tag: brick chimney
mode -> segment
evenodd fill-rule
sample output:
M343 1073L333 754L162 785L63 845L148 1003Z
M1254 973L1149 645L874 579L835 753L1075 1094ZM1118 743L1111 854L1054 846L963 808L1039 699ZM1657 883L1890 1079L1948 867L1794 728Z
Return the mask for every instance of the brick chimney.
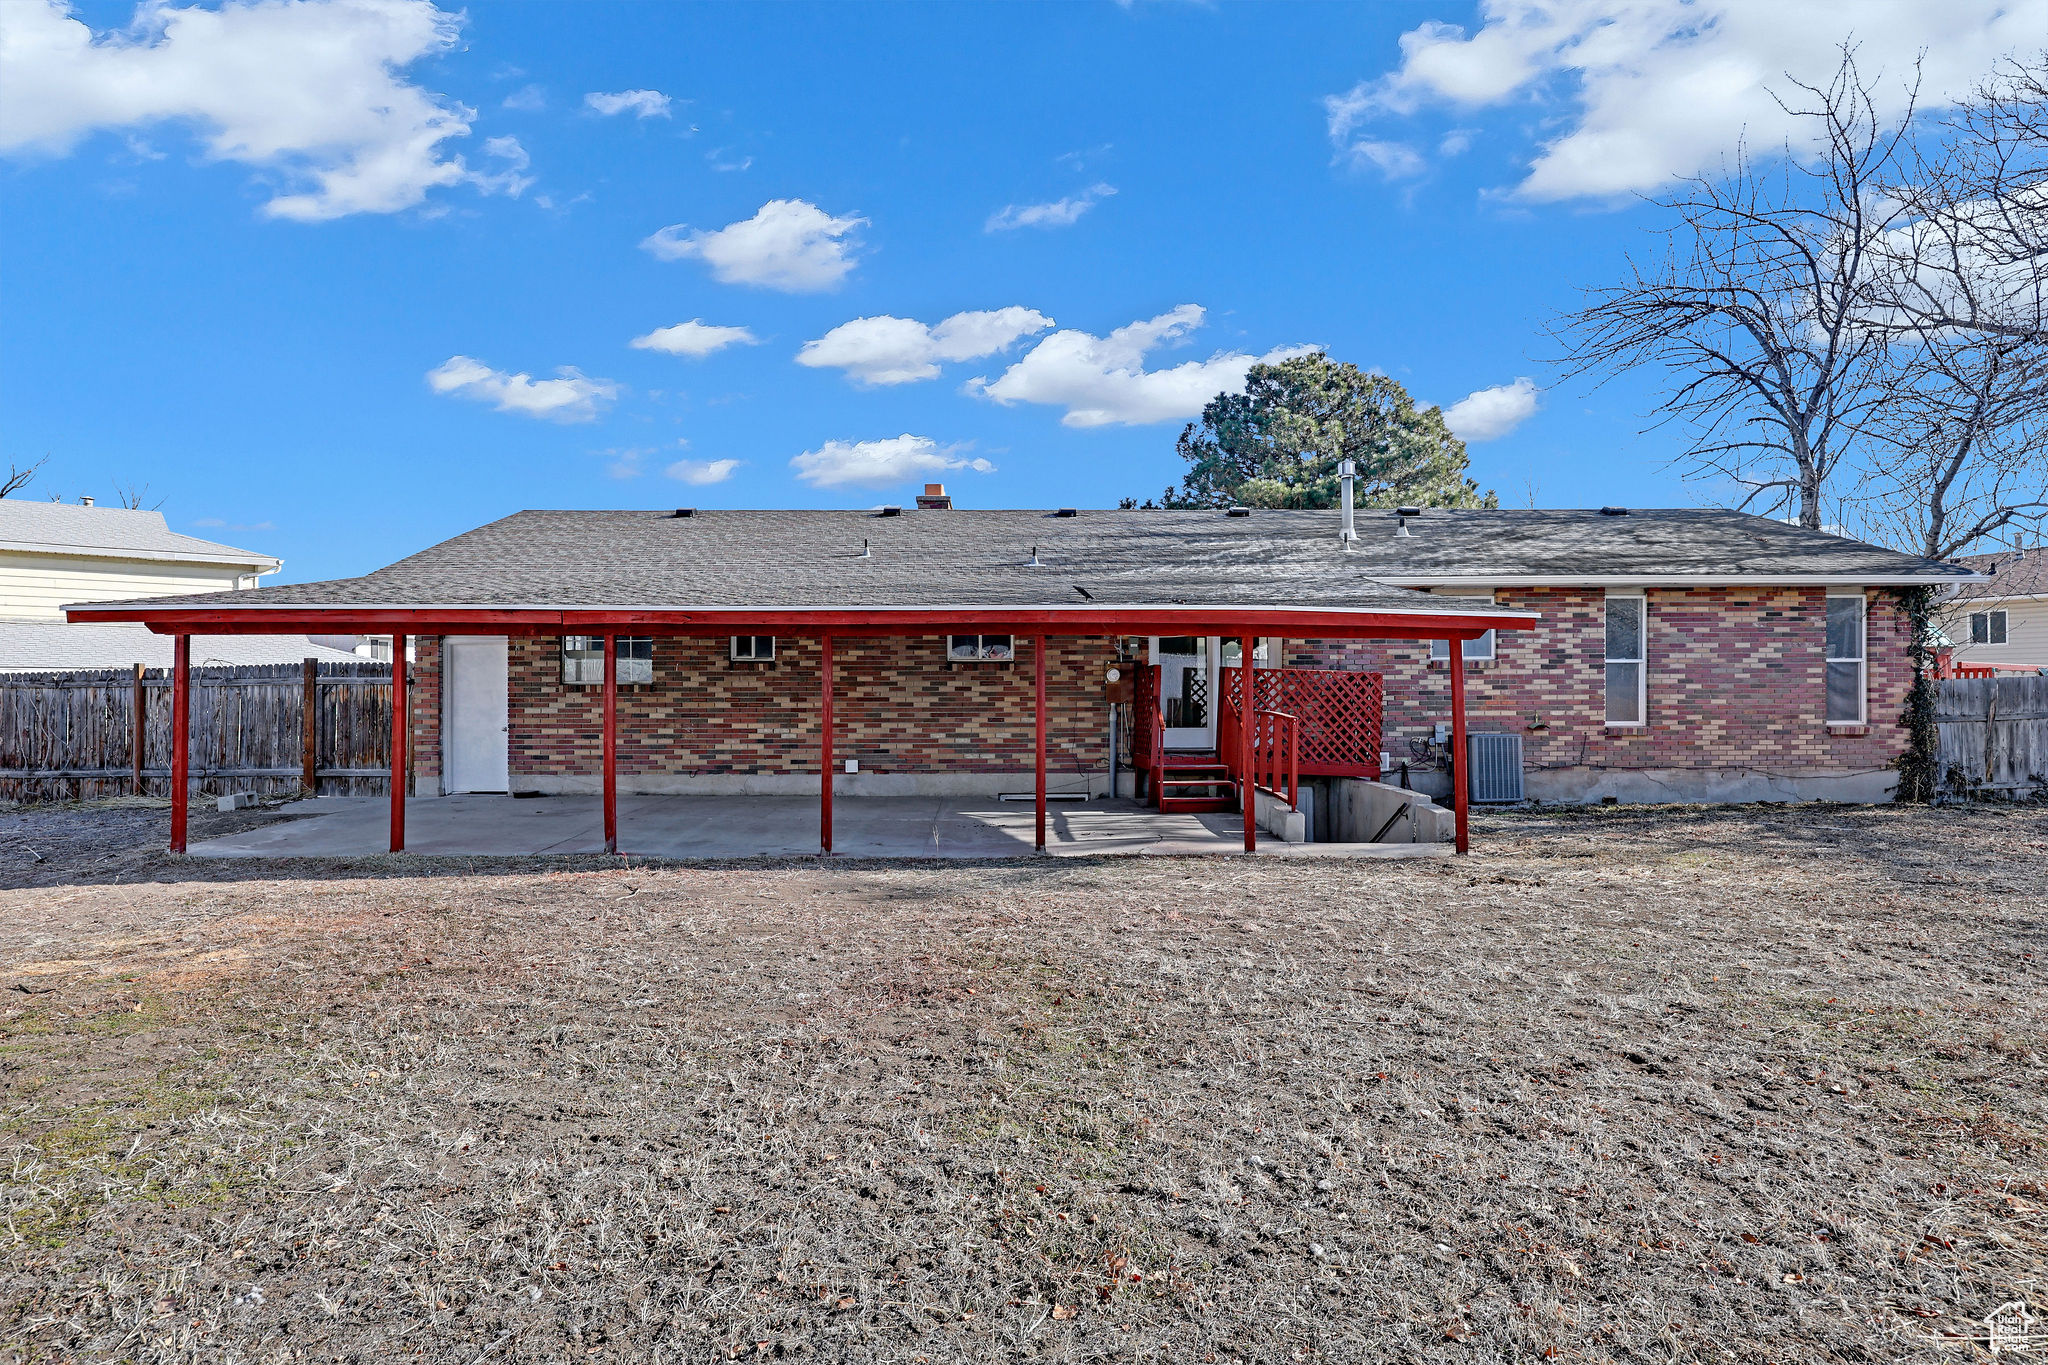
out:
M916 504L920 510L950 510L953 506L952 498L946 493L944 485L939 483L927 483L924 487L924 492L917 497Z

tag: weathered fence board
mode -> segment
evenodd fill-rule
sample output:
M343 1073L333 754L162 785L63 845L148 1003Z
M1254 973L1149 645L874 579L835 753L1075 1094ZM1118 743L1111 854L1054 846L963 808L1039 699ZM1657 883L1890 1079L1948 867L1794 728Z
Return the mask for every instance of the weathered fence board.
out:
M139 696L144 710L141 795L167 795L171 750L171 697L168 670L145 670L139 688L133 669L0 675L0 801L70 800L136 794L135 707ZM285 795L303 789L306 677L300 664L196 668L192 672L190 760L195 796L240 791ZM314 688L315 784L320 794L375 795L388 791L391 692L389 663L319 663Z
M2005 676L1992 678L1947 679L1937 682L1936 715L1939 737L1937 755L1943 790L1952 795L1983 793L2022 797L2048 793L2048 676Z

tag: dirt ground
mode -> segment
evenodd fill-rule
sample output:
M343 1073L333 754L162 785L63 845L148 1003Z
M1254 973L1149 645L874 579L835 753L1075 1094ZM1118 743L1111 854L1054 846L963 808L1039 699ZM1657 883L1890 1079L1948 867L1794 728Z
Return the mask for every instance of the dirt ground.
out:
M1301 1361L1860 1361L1988 1359L1994 1332L2048 1334L2048 813L2036 809L1894 810L1814 806L1485 816L1471 858L1402 863L1226 858L659 866L377 858L348 864L172 862L153 807L0 813L0 1359L124 1361ZM198 814L196 831L274 816Z

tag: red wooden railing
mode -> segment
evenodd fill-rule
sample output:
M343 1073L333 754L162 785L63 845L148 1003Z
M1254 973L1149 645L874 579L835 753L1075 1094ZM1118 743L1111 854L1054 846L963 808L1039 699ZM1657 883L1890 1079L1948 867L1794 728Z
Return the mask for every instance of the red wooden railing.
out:
M1258 710L1253 713L1253 785L1285 800L1289 807L1297 806L1299 787L1299 719L1288 713L1269 710Z
M2041 665L2032 664L1996 663L1963 663L1955 660L1951 651L1944 649L1936 651L1935 664L1932 676L1937 680L1954 679L1981 679L1998 677L2002 673L2017 676L2037 675L2044 671Z

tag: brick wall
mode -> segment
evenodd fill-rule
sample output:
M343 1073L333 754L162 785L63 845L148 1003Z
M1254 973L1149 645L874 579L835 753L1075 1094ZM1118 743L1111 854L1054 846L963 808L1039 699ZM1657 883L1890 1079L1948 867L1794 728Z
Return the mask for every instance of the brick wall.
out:
M1018 637L1018 659L1007 663L950 663L944 658L944 637L835 639L835 760L858 759L863 773L991 773L1029 771L1034 763L1033 664L1029 639ZM652 684L619 688L619 766L622 777L668 774L815 774L819 760L819 641L778 638L778 658L768 663L732 661L726 639L655 638ZM600 764L602 689L560 682L559 638L513 638L510 642L509 767L516 787L521 777L595 776ZM1101 770L1105 763L1106 705L1102 697L1103 673L1114 655L1113 641L1054 637L1048 653L1048 771L1054 774ZM439 709L419 722L438 733ZM438 651L433 695L438 698Z
M1654 588L1647 593L1647 725L1613 728L1604 722L1604 591L1537 587L1497 591L1496 603L1540 612L1535 630L1498 634L1495 660L1468 664L1468 716L1473 730L1521 733L1533 793L1542 795L1540 775L1715 772L1790 779L1884 772L1904 747L1898 719L1910 681L1905 619L1887 593L1867 593L1868 725L1848 729L1825 725L1825 592L1817 588ZM856 758L864 774L1023 773L1032 767L1032 666L1028 639L1013 663L949 664L941 637L840 639L835 646L836 759ZM774 663L731 662L725 640L658 637L652 685L620 689L621 776L812 774L818 763L818 641L783 638ZM599 771L601 688L561 684L558 638L511 639L509 768L516 788L522 779L593 778ZM1379 669L1385 675L1386 747L1397 764L1449 714L1448 675L1423 642L1295 641L1282 651L1290 665ZM1048 770L1055 776L1103 770L1106 733L1102 673L1116 654L1111 639L1054 638L1048 666ZM436 791L440 774L441 641L420 640L413 676L416 789ZM1671 790L1671 799L1706 799L1712 790Z
M1888 767L1905 746L1898 720L1912 676L1905 650L1908 623L1887 593L1867 592L1867 726L1846 729L1825 724L1825 589L1714 587L1647 590L1646 725L1625 729L1604 723L1604 590L1571 588L1501 589L1494 594L1496 605L1536 610L1542 616L1534 630L1497 634L1495 660L1467 662L1467 717L1472 730L1522 733L1528 772L1580 769L1616 771L1719 770L1794 777L1873 772ZM1385 675L1386 747L1396 764L1409 755L1408 739L1425 737L1451 714L1447 665L1429 661L1426 642L1290 641L1287 660L1300 666L1379 668Z
M415 643L415 658L409 677L408 696L411 730L411 755L412 790L416 795L437 793L442 770L441 727L443 674L441 637L436 636L419 637Z

